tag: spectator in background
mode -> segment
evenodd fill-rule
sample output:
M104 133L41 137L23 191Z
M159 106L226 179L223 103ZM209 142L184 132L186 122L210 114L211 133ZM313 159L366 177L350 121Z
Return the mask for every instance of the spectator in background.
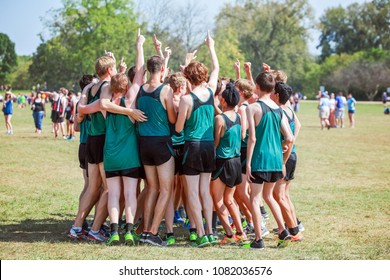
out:
M322 131L324 127L330 128L329 120L329 96L324 92L321 97L319 101L319 106L318 104L320 120L321 124L321 129Z
M382 101L384 105L385 106L386 106L387 100L387 92L383 92L382 97Z
M300 97L298 92L295 92L295 94L293 96L294 103L292 104L294 104L293 107L295 113L297 113L299 110L299 105Z
M335 113L336 105L335 94L331 92L329 102L329 108L330 110L329 115L329 119L330 127L336 127Z
M35 125L35 132L40 134L42 131L42 123L43 117L47 116L46 115L45 108L45 100L43 99L40 91L38 91L34 100L31 108L33 112L33 117Z
M346 98L344 97L342 92L341 91L338 94L337 98L336 96L336 110L335 114L336 120L336 127L343 128L344 126L345 110L345 106L347 102Z
M349 92L348 97L348 102L347 100L348 108L348 113L350 125L351 128L354 128L355 122L354 115L355 111L355 107L356 101L353 97L351 92L350 94Z
M13 133L13 128L11 122L12 115L13 111L13 108L12 99L16 97L16 96L9 91L7 91L4 98L2 111L3 111L5 119L5 123L7 131L6 134L8 135L12 135Z

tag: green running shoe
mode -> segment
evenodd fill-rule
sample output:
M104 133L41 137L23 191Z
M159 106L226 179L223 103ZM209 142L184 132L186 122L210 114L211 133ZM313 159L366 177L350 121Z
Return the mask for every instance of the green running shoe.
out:
M124 237L125 241L125 245L132 246L136 245L135 244L134 238L131 232L129 231L125 233Z
M196 241L198 237L197 233L195 232L190 232L189 239L191 242L196 242Z
M138 234L134 231L132 231L132 235L133 237L134 243L138 243L139 242L141 238L141 234Z
M119 245L120 238L119 237L118 233L113 233L115 234L111 234L109 239L106 241L106 245L110 246Z
M198 237L196 241L196 247L200 248L207 247L211 245L211 243L210 243L208 238L207 235L202 236L204 237Z
M175 245L176 241L175 236L171 235L171 236L168 237L167 235L166 239L167 245L170 246Z
M207 236L209 241L211 244L212 245L217 245L218 243L218 242L213 234L211 234Z

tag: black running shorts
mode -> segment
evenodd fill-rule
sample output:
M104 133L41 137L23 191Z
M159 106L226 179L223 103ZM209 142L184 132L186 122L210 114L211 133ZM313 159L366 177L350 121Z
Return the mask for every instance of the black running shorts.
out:
M184 143L183 167L183 171L184 175L198 175L201 173L211 173L215 168L215 149L213 141L195 142L191 142L189 141Z
M216 159L216 168L212 173L212 180L216 180L218 178L227 186L232 188L242 183L241 162L240 157L234 157L236 158L224 159Z
M137 168L131 168L123 170L115 171L107 171L105 172L106 176L106 178L121 177L129 177L137 179L139 178L139 167L135 167Z
M170 136L165 136L159 137L151 136L149 137L140 137L139 140L140 157L143 165L158 166L166 162L173 156L174 156L174 152L172 146L172 141Z
M254 183L258 184L262 184L265 182L276 182L280 179L283 178L283 173L278 171L276 172L252 172L252 176L255 178L251 178L251 181Z
M296 153L291 153L291 154L287 162L286 163L286 173L285 180L288 181L294 179L294 175L296 167L297 160L297 156Z
M105 140L105 134L97 136L92 136L88 135L87 139L86 148L87 152L86 153L86 158L88 163L94 164L98 164L102 162L103 162L103 152Z

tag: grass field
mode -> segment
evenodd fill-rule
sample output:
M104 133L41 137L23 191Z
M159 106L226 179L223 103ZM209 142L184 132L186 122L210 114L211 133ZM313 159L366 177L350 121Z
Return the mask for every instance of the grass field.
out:
M383 114L383 106L379 104L357 104L356 129L334 129L321 131L315 102L306 101L301 103L301 110L298 115L303 126L297 142L298 165L292 195L298 215L305 225L304 241L282 249L276 249L274 235L265 238L266 249L261 252L243 249L237 246L218 246L202 249L191 248L187 242L187 232L179 227L174 227L179 241L178 246L170 248L141 247L107 247L103 245L70 242L66 235L74 219L78 205L78 197L83 185L82 176L77 157L78 141L55 140L51 130L50 118L44 119L44 129L41 135L35 134L33 120L29 109L19 109L14 105L13 125L14 135L5 135L4 119L1 117L0 155L0 260L30 260L69 259L73 260L152 259L218 259L231 260L235 259L298 260L377 260L390 259L390 240L387 235L390 222L390 117ZM267 228L272 229L276 224L271 216Z

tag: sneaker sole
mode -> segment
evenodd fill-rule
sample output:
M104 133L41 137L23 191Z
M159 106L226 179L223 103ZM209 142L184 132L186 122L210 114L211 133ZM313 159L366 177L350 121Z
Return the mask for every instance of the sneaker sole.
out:
M211 243L209 242L201 244L200 244L195 247L199 248L202 248L211 246Z
M161 247L167 246L167 245L163 240L163 243L161 244L148 240L144 240L146 241L143 243L152 245L156 246Z
M125 245L128 246L134 246L135 245L135 241L131 240L125 240Z
M79 237L75 237L71 235L68 234L67 236L70 240L75 241L84 241L88 240L87 238Z
M120 245L120 241L119 240L116 240L112 241L112 242L108 244L108 243L105 244L108 246L116 246Z

